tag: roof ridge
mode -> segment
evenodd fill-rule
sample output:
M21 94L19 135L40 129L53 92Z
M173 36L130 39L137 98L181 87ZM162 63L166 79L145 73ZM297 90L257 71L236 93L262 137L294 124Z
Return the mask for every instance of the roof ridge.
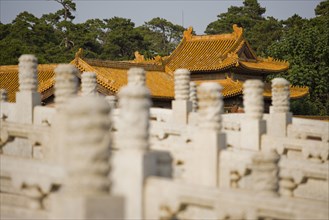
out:
M227 33L208 35L193 35L193 27L189 27L188 29L183 32L183 39L185 39L188 41L199 40L203 41L202 40L208 41L206 40L212 40L231 39L239 39L243 36L243 32L244 32L242 27L239 27L235 24L234 23L232 27L233 31L232 33Z
M85 61L80 57L76 57L73 61L69 62L73 64L82 72L86 72L87 71L94 72L96 75L96 80L102 85L106 87L113 92L117 92L117 90L110 85L114 82L113 81L109 82L110 81L103 76L105 75L101 73L94 68ZM84 71L82 71L80 70L84 69Z
M214 68L224 68L232 65L238 62L238 57L233 56L233 53L237 53L237 52L243 45L244 40L243 33L243 28L238 27L235 23L233 26L233 32L229 34L221 34L215 35L199 36L193 35L193 28L191 27L184 31L183 38L181 42L171 54L164 62L165 68L166 73L173 72L177 68L181 68L184 66L190 65L190 71L197 70L201 70L205 71L209 70L213 67ZM199 57L195 57L198 55L190 56L194 54L187 55L189 58L185 56L180 56L185 48L189 50L196 47L199 50L194 50L193 53L208 53L210 48L214 47L215 51L220 51L220 53L214 54L212 52L212 56L209 62L204 63L200 64L200 59L204 60L203 56ZM200 49L201 44L206 46L204 48Z

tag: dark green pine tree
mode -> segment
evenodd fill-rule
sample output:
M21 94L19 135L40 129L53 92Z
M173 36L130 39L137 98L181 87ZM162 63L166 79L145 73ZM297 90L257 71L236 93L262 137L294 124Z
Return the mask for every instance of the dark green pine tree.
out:
M244 35L258 55L262 55L266 54L266 50L269 45L273 42L279 40L282 34L282 24L276 19L272 17L266 18L264 16L266 9L260 6L257 0L245 0L242 7L233 6L229 7L227 12L218 15L218 20L211 23L206 27L205 33L208 34L228 33L232 32L232 28L233 24L237 24L239 26L244 28Z

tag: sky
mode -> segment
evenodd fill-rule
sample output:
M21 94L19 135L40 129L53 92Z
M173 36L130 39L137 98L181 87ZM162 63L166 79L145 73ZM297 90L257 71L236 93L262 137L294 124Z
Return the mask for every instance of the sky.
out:
M141 25L155 17L159 17L164 18L176 24L182 25L186 27L192 26L197 34L203 34L208 24L216 20L218 14L225 12L231 6L242 6L243 0L184 0L182 1L170 0L90 0L75 0L76 6L75 18L74 23L80 23L84 22L88 19L96 18L103 19L110 18L115 16L127 18L131 19L137 26ZM20 13L24 11L28 11L38 17L42 15L61 9L61 5L53 0L0 0L0 21L3 23L11 23L14 18ZM265 16L272 16L279 19L285 19L295 14L297 14L304 18L310 18L315 16L314 9L322 0L258 0L262 7L266 8Z

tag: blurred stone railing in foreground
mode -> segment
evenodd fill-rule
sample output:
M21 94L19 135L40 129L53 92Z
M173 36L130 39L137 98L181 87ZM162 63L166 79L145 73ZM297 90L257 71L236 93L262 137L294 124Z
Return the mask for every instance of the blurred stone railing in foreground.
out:
M62 64L56 70L55 107L40 106L40 95L36 91L35 77L37 62L35 56L25 55L20 58L20 90L17 94L17 103L6 103L6 92L1 89L0 112L0 194L1 198L0 209L1 218L29 219L226 219L328 219L328 165L329 161L328 122L297 118L293 117L289 109L288 81L276 78L273 82L273 105L269 114L263 114L263 82L252 80L245 83L244 101L245 114L223 114L223 103L220 84L206 83L195 89L190 79L188 70L175 70L175 98L172 109L151 108L150 94L145 85L144 70L136 68L129 70L129 84L122 88L117 97L103 97L94 92L95 82L93 73L83 73L82 93L78 92L76 77L77 71L73 66Z

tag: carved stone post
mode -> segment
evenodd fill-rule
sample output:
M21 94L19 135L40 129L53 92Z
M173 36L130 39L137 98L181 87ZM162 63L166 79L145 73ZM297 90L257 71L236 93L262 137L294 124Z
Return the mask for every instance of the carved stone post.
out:
M75 194L82 194L86 195L93 194L100 194L108 192L109 182L107 175L109 171L110 141L109 131L110 123L108 116L110 112L110 108L106 101L100 98L90 97L83 97L72 100L67 106L65 112L69 119L67 122L67 131L69 135L66 135L65 139L66 147L66 154L62 155L62 156L67 158L66 165L68 173L67 178L64 183L63 192Z
M270 114L267 126L268 134L272 136L283 137L287 135L287 126L292 123L292 114L293 113L289 112L290 108L290 101L289 103L290 95L290 87L289 83L286 79L280 78L276 78L272 80L272 105L270 108Z
M115 181L112 188L114 193L123 195L126 200L125 215L127 219L143 219L143 199L144 181L147 176L156 174L157 170L156 159L156 155L150 152L149 151L149 120L150 114L149 109L151 105L149 89L139 84L129 84L123 88L118 92L120 114L117 123L117 129L118 129L115 141L115 148L118 149L113 156L113 166L112 179Z
M220 132L221 128L221 124L222 120L221 115L223 112L223 100L221 92L222 92L222 86L216 83L204 83L202 84L201 84L198 90L199 104L199 125L200 127L205 129L214 130Z
M195 112L197 111L198 107L197 91L197 87L195 83L196 82L190 82L190 90L189 99L192 103L192 111Z
M41 105L41 97L37 90L37 68L38 64L37 59L34 55L22 55L19 59L18 71L19 83L19 90L16 94L16 103L12 103L13 109L13 113L8 114L9 116L8 121L10 121L22 124L32 124L34 116L34 108L39 105ZM3 152L8 155L12 155L26 157L32 157L33 153L33 148L31 143L26 139L17 137L13 141L9 143L3 148Z
M62 155L66 154L65 153L65 141L63 138L67 133L63 127L67 120L69 120L65 114L61 114L61 112L69 100L77 95L78 86L77 77L76 75L78 70L74 66L70 64L59 64L55 70L55 86L54 84L55 92L55 103L57 112L53 121L53 125L52 127L54 131L53 138L49 146L51 146L46 154L48 159L56 161L58 163L62 164L66 161Z
M4 89L0 89L0 102L7 102L7 91Z
M19 90L22 91L28 91L30 92L37 91L37 67L38 63L37 58L33 55L22 55L19 59Z
M272 80L272 108L273 112L282 112L286 113L289 112L290 108L290 101L289 103L290 98L290 94L289 81L288 81L283 78L276 78Z
M199 161L198 164L192 163L188 166L186 173L188 181L192 183L206 186L217 187L219 179L218 171L219 157L220 150L224 149L226 146L226 138L225 134L221 132L221 115L223 112L223 101L221 92L222 88L218 83L202 83L198 88L199 108L198 114L199 118L199 126L192 130L194 139L194 149L192 153L194 161Z
M55 101L56 107L60 110L66 101L71 98L75 96L76 96L78 87L77 86L78 80L77 82L77 77L76 75L78 71L76 67L70 64L59 64L55 70Z
M33 111L34 107L41 104L41 97L37 90L37 67L38 63L37 58L33 55L22 55L19 59L19 92L16 93L16 104L17 104L15 121L22 123L33 123Z
M92 72L84 72L82 75L81 86L82 97L83 96L96 96L97 94L97 83L96 74Z
M190 72L186 69L178 69L174 72L175 88L175 100L180 100L187 101L189 98L189 90L190 76Z
M139 68L133 67L135 68L130 68L128 72L127 71L128 80L128 84L131 85L136 85L145 86L146 82L146 74L143 68Z
M7 116L4 112L4 106L6 101L7 103L7 91L4 89L0 89L0 127L2 122L1 121L5 119ZM0 151L1 153L1 148Z
M117 106L117 97L113 95L109 95L111 96L106 96L105 99L108 103L110 105L111 109L115 109Z
M252 159L252 179L253 181L252 185L257 194L263 196L278 196L278 187L279 189L278 174L279 169L278 167L279 155L273 150L270 151L257 153Z
M244 93L243 100L245 114L248 119L252 119L261 120L263 116L264 108L263 92L264 90L264 83L259 80L247 80L243 86L244 88L243 95Z
M61 114L65 114L68 119L65 126L67 133L64 138L66 152L62 156L66 158L64 164L67 174L60 193L53 198L53 217L59 219L106 219L123 217L122 199L109 196L110 181L108 177L110 166L109 162L110 152L110 132L109 134L110 122L108 116L110 112L110 108L104 99L97 97L92 97L81 97L71 100L62 110Z
M178 69L174 72L175 86L175 99L176 100L172 101L173 119L175 123L183 124L187 124L188 120L188 115L192 110L192 104L189 100L189 96L190 90L189 86L190 80L190 72L186 69Z
M263 118L264 104L263 95L264 87L264 83L259 80L247 80L244 84L244 92L243 101L245 114L245 118L241 122L241 130L240 147L244 149L253 150L257 151L260 150L261 144L261 135L266 133L266 121L261 118Z
M149 145L148 141L149 133L149 123L151 102L150 99L150 93L148 89L144 86L132 84L124 87L120 90L118 94L119 98L120 116L119 115L120 121L118 127L117 141L116 147L120 149L124 149L139 150L144 151L148 150Z

